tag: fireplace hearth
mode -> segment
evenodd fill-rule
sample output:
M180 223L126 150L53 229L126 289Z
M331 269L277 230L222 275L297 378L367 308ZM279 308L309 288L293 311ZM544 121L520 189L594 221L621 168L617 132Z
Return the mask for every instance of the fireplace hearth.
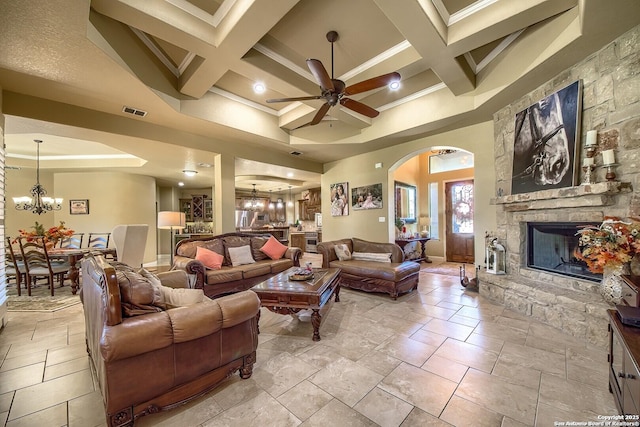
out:
M585 263L574 256L574 251L578 248L579 238L576 233L579 229L589 225L599 226L599 223L583 222L527 222L527 230L526 259L528 268L536 269L597 282L601 281L603 275L590 272Z

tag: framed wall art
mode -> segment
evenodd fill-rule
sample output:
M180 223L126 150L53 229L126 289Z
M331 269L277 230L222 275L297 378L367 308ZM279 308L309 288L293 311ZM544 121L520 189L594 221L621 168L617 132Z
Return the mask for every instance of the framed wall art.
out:
M70 214L76 215L80 215L89 214L89 199L72 199L69 201L70 205Z
M512 179L512 194L517 194L555 188L562 188L576 185L578 174L578 161L577 157L581 114L582 84L579 80L544 98L516 114L515 119L514 144Z
M347 182L330 184L331 210L331 216L345 216L349 214L348 186Z
M376 209L380 209L383 207L382 188L382 183L372 185L354 188L352 189L351 198L351 203L354 210Z

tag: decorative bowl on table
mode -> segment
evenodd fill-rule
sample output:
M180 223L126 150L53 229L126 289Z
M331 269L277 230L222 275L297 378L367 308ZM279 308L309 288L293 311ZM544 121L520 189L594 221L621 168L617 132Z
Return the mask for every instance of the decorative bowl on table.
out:
M312 271L302 268L293 271L289 276L289 280L296 281L302 281L309 280L313 278L313 271Z

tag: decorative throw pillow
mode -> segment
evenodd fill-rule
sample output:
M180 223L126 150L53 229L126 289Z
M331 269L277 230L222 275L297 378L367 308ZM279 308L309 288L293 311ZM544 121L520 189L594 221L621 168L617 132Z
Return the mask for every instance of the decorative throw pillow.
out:
M209 269L216 270L220 269L224 261L224 257L216 252L210 250L203 247L198 247L196 251L195 259L201 262L205 267Z
M247 246L233 247L228 248L229 255L231 260L232 266L236 266L255 263L251 253L251 249L249 245L245 245Z
M168 308L185 306L203 302L206 298L202 289L175 288L165 287L163 285L162 289L163 295Z
M334 246L335 251L338 258L341 261L351 260L352 258L351 252L346 244L339 244Z
M284 255L288 248L277 240L274 236L271 236L265 244L260 250L273 260L280 259Z
M382 262L390 263L391 253L374 253L356 252L354 251L352 255L352 259L357 260L367 261Z
M121 298L121 304L123 316L128 317L161 311L164 308L155 304L157 296L153 284L130 267L123 264L113 266L116 268L116 276L119 285Z
M144 268L140 268L137 273L139 274L150 282L154 288L154 296L153 305L164 307L165 302L163 293L162 292L162 288L163 286L160 279L154 274L150 272Z

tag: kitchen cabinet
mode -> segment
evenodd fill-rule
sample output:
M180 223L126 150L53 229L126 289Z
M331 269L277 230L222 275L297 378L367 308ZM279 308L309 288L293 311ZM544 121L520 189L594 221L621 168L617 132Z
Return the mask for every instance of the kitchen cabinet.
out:
M185 213L186 222L209 222L213 221L213 203L212 199L209 199L207 195L192 195L191 199L179 199L180 207L181 212Z
M297 247L301 249L303 253L306 251L305 238L305 233L301 232L294 232L290 234L290 242L291 242L290 246L293 247Z
M306 221L315 221L315 213L321 213L321 189L319 188L309 189L309 197L299 201L299 207L300 219Z

